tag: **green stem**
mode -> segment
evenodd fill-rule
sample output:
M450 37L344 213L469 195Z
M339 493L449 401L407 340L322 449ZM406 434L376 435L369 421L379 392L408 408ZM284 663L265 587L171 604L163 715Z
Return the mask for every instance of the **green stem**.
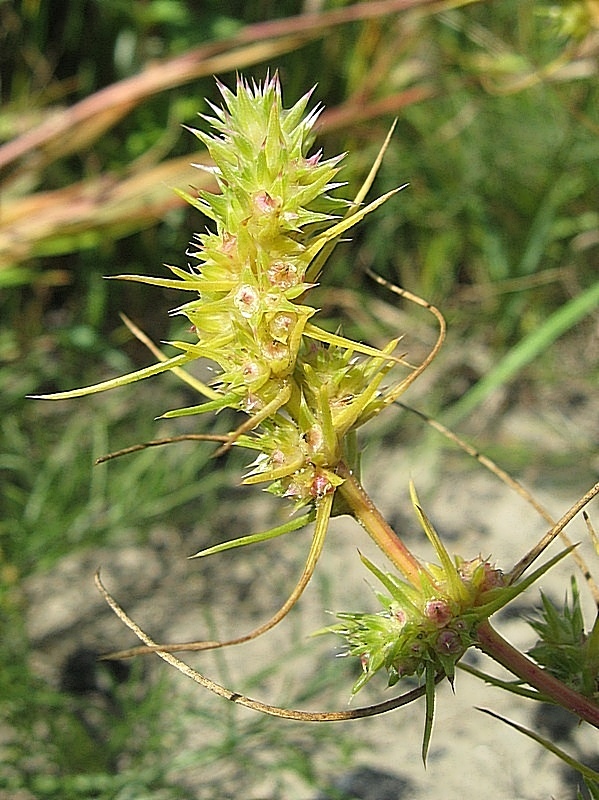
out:
M355 518L389 559L408 580L416 587L420 589L422 585L420 578L425 569L412 554L382 516L362 486L345 464L341 462L337 469L337 474L345 480L337 490L342 496Z
M511 645L492 627L488 621L484 621L477 629L478 642L477 647L503 666L513 674L564 708L572 712L593 726L599 728L599 707L588 698L571 689L549 673L539 667L530 659Z

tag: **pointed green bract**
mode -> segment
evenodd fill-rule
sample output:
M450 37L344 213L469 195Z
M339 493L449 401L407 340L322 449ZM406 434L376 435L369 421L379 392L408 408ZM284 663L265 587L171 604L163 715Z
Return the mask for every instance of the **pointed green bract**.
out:
M189 558L200 558L251 544L258 543L269 540L299 529L306 526L315 519L315 512L311 511L280 526L278 526L267 531L257 533L224 542L202 550Z
M502 722L535 741L559 758L571 768L580 773L583 777L592 798L599 797L599 772L595 771L567 753L556 745L551 740L541 736L538 732L531 730L488 709L481 708L477 708L477 710Z

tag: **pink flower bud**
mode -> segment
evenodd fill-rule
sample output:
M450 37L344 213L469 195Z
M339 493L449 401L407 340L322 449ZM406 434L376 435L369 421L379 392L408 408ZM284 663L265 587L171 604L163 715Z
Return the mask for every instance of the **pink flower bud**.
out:
M277 208L278 204L266 191L261 191L254 194L253 199L254 204L258 211L264 214L269 214Z
M443 655L456 655L462 651L463 647L459 637L457 633L449 629L445 629L439 633L436 643L436 651Z
M439 598L427 601L424 610L424 615L438 627L443 627L452 619L452 611L447 601Z
M459 571L464 582L471 584L482 593L491 589L505 586L505 577L502 571L480 557L468 561L464 561L460 566Z
M310 488L310 493L312 497L317 498L323 497L334 489L325 475L320 474L316 474L313 479Z

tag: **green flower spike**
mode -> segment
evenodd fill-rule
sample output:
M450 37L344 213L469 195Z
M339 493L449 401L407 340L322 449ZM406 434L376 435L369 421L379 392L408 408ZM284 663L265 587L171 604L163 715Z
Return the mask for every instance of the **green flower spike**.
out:
M215 546L196 555L200 556L282 535L314 521L315 529L304 572L286 604L259 631L272 627L298 598L309 580L321 552L330 516L348 509L335 495L357 468L353 442L355 430L392 402L429 364L443 340L444 324L441 315L425 302L403 291L403 296L435 313L442 329L436 345L419 367L412 367L395 354L398 338L380 350L322 330L311 322L318 309L306 304L307 294L319 278L327 258L340 237L399 190L394 190L364 205L389 140L391 131L358 195L351 202L330 195L342 185L337 179L341 156L325 159L320 151L310 154L319 107L306 112L311 91L289 109L284 109L277 75L256 86L239 77L235 92L218 83L224 107L211 106L212 115L202 117L214 132L191 131L205 144L215 164L208 168L218 183L220 193L179 194L214 222L215 230L196 235L188 255L197 262L186 270L170 265L171 278L125 275L118 278L191 292L195 297L171 312L188 318L194 340L170 342L181 353L168 359L155 349L161 362L132 373L85 388L42 396L46 399L68 399L118 387L170 370L196 388L204 400L197 405L165 412L166 418L215 412L228 407L246 414L245 419L226 439L219 453L234 444L257 452L245 484L266 484L269 492L290 500L295 510L306 507L308 512L279 527ZM199 357L216 362L217 376L210 386L190 379L182 368ZM381 385L389 370L397 364L409 369L408 375L387 389Z
M413 485L411 485L412 502L417 516L441 563L421 565L418 586L414 581L406 582L393 574L384 572L361 554L362 561L383 586L387 592L374 591L385 611L377 613L340 612L336 615L342 622L318 633L332 632L341 636L347 641L344 655L359 657L362 670L352 689L353 696L379 671L385 670L389 687L406 677L424 678L426 703L426 720L422 754L425 761L431 734L434 714L435 685L440 676L445 676L453 686L456 665L469 647L477 644L477 627L522 592L571 550L565 550L517 585L510 585L508 576L481 556L468 561L458 557L452 559L420 505Z

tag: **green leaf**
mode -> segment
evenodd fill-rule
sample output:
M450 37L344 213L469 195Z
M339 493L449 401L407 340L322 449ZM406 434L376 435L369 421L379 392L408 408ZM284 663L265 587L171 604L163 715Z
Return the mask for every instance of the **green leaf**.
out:
M198 558L203 557L250 544L266 541L299 529L312 522L316 517L316 511L311 511L302 516L292 520L284 524L263 532L253 534L227 541L200 551L188 558Z
M56 400L69 399L88 395L124 386L129 384L184 365L194 359L195 355L184 353L164 361L125 375L83 388L45 395L29 395L29 399Z
M541 325L524 338L501 358L492 370L491 370L455 403L443 418L443 423L451 426L463 419L485 400L493 391L502 386L547 348L558 338L573 327L599 305L599 281L558 309Z
M423 762L425 766L431 738L434 720L435 702L435 688L436 686L434 665L430 662L426 664L425 677L425 699L426 703L425 710L425 725L421 753Z
M599 782L599 773L586 766L568 754L552 742L539 734L488 709L477 707L477 710L501 721L532 739L566 763L566 764L580 773L586 781Z
M460 661L457 666L462 670L478 678L488 684L512 693L522 697L548 703L552 702L550 698L546 697L539 692L535 690L527 688L517 681L505 681L490 675L481 671L469 664Z
M420 522L429 540L434 547L443 568L451 596L455 599L459 599L465 601L469 600L469 593L460 576L455 565L437 533L419 504L419 502L414 483L410 480L410 494L412 503Z

